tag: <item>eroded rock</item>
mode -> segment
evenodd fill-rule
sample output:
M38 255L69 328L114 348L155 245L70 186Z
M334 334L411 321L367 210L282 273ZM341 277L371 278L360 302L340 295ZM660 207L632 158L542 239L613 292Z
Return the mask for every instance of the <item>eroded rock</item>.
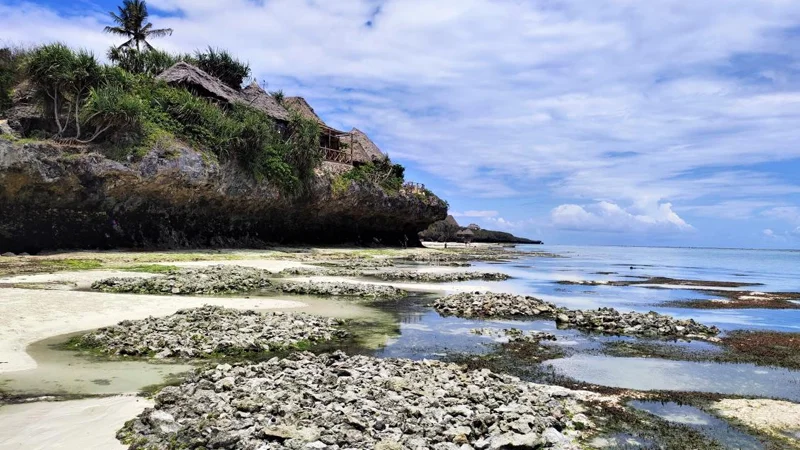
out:
M210 306L198 308L184 309L165 317L151 317L141 320L125 320L114 326L102 328L79 337L78 344L83 347L91 347L103 353L116 355L147 356L158 358L205 358L216 355L237 354L273 351L329 340L347 335L340 328L341 322L335 319L320 317L306 314L277 312L267 313Z
M319 356L303 353L254 365L221 366L194 374L184 384L156 395L156 405L125 426L117 436L129 442L138 442L134 448L201 447L249 450L320 448L396 449L409 448L456 449L515 448L545 448L578 449L575 440L580 434L570 417L577 417L583 409L570 394L553 396L544 387L485 370L467 372L460 366L440 362L348 356L338 352ZM176 432L150 422L154 410L173 416L180 427ZM224 378L234 383L224 391L208 388Z

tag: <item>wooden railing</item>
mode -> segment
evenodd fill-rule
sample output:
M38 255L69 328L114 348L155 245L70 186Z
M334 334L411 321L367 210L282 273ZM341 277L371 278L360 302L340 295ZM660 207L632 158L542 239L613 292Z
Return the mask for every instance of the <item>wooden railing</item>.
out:
M412 191L418 191L416 190L422 191L426 190L426 188L424 184L413 182L405 182L403 186L404 189Z
M324 160L337 163L348 164L352 165L352 151L349 149L345 150L341 150L333 149L322 147L324 154Z

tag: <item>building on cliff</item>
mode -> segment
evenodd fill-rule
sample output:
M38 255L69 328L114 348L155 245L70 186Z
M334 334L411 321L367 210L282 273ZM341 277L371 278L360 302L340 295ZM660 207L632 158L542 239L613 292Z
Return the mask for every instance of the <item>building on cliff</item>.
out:
M241 91L232 88L199 68L185 62L179 62L156 77L172 85L183 87L198 95L223 104L244 104L260 110L273 119L280 128L285 129L292 111L316 122L320 127L320 146L324 154L325 161L349 165L359 165L387 158L372 140L363 132L355 128L348 132L335 129L324 122L305 99L301 97L288 97L281 103L254 82Z

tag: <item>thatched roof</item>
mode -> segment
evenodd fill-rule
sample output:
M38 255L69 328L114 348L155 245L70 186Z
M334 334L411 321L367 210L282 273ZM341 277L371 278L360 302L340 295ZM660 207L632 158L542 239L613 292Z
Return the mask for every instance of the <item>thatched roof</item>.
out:
M285 97L283 101L284 106L288 109L300 113L304 117L315 121L322 126L328 127L321 118L316 114L314 110L303 97Z
M170 84L180 85L201 91L202 95L215 98L217 100L233 103L242 99L240 93L209 74L198 68L185 62L179 62L174 65L160 74L155 78L165 81Z
M350 133L353 138L353 163L365 163L380 160L386 158L386 157L372 140L364 133L356 128L353 128Z
M316 121L322 128L331 132L336 135L344 135L346 132L333 128L328 125L318 116L313 108L303 97L286 97L283 101L283 105L289 110L295 111L299 113L304 117Z
M163 80L170 84L184 86L199 92L199 94L222 102L246 104L265 113L274 119L286 121L289 116L286 110L256 84L252 84L242 91L238 91L228 86L218 79L198 68L185 62L179 62L157 76L157 79Z
M265 112L270 116L277 119L289 121L289 112L282 106L270 95L265 91L254 81L254 82L244 89L241 93L251 106Z
M457 236L474 236L475 234L472 230L467 228L468 229L460 230L458 233L457 231Z

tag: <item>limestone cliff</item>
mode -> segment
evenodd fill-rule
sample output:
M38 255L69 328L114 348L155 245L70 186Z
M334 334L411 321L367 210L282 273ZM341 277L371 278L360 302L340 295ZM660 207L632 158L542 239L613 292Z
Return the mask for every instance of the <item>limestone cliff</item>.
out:
M303 198L286 197L267 183L258 183L232 163L223 165L188 147L178 145L165 149L154 149L136 162L116 162L89 148L72 148L41 142L23 144L0 137L0 251L33 252L49 249L102 248L260 247L271 243L416 245L418 232L446 216L446 203L428 192L409 187L390 193L374 184L352 182L344 189L331 187L336 174L320 169L308 195Z

